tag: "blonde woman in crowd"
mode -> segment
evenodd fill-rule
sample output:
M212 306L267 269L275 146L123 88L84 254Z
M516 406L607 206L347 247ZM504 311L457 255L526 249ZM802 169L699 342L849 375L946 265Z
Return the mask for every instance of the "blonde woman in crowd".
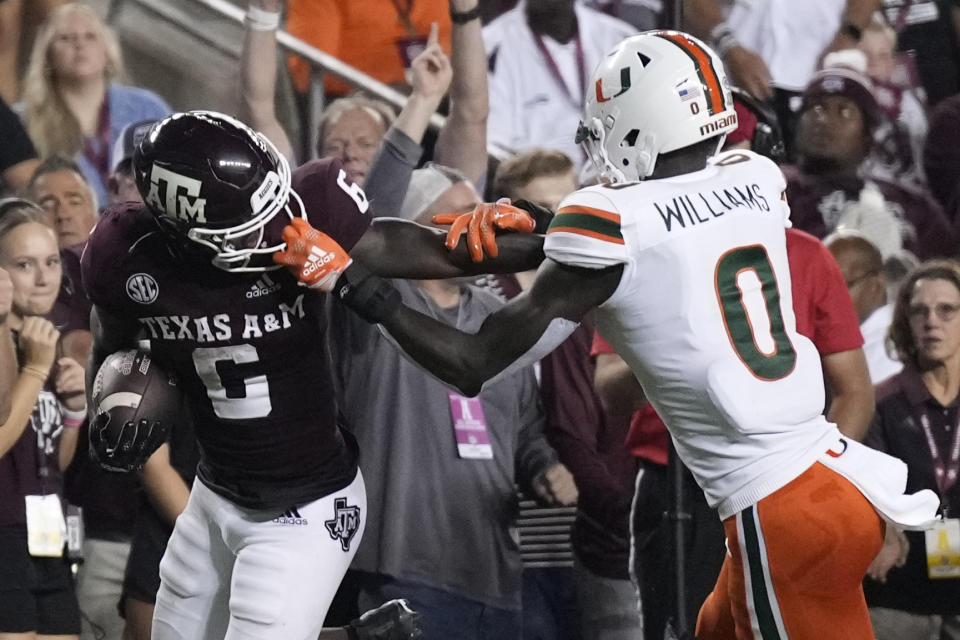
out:
M64 556L65 529L62 494L63 473L76 448L78 430L85 414L84 369L72 358L57 358L58 330L44 316L50 312L59 292L61 276L60 256L56 236L43 211L27 200L0 200L0 266L8 272L13 285L12 307L8 319L16 343L19 373L13 385L10 415L0 426L0 627L0 638L11 639L76 638L80 628L80 617L68 561Z
M74 2L57 8L40 28L28 65L23 94L23 110L28 132L41 158L60 153L75 158L97 194L99 202L107 202L106 184L108 179L110 150L125 125L145 119L160 118L170 113L170 107L159 97L149 91L120 84L124 74L120 49L114 34L89 6Z

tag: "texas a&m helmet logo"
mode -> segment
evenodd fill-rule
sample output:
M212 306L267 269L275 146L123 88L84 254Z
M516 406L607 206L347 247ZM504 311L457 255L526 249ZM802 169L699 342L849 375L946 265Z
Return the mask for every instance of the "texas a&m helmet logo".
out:
M206 223L205 212L206 199L199 197L202 185L201 181L174 172L153 164L150 175L150 188L145 202L158 211L164 212L168 216L190 223Z

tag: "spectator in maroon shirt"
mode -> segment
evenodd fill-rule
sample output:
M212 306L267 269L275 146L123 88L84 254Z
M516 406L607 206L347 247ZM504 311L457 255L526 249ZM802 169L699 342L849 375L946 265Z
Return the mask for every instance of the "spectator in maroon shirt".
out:
M836 67L818 72L804 92L796 139L798 165L783 168L787 179L787 195L794 227L823 238L845 222L852 205L860 204L858 228L866 224L891 222L900 229L903 247L922 259L956 254L958 236L940 206L929 194L878 179L865 180L861 175L862 166L871 148L873 131L879 121L879 109L868 78L850 68ZM870 210L866 220L862 218L865 208Z

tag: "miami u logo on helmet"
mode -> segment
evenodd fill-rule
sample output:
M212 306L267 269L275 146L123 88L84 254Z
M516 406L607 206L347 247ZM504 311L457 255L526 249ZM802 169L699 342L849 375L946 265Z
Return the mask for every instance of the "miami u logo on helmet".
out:
M595 85L596 98L598 102L606 102L625 93L631 86L631 72L629 67L625 67L620 70L620 82L621 88L619 92L609 97L603 97L602 78L597 78Z

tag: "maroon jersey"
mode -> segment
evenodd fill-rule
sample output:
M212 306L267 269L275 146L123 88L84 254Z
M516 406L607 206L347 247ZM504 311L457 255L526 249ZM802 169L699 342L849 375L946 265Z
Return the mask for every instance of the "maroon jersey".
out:
M23 529L26 525L26 511L24 495L62 495L63 480L58 461L60 442L64 427L59 402L52 389L52 383L48 380L38 397L24 432L10 450L0 458L0 529Z
M89 322L91 305L82 287L80 268L80 257L85 243L61 250L62 278L60 292L51 313L48 317L63 334L75 330L90 330Z
M821 239L833 231L846 207L858 201L864 181L858 178L846 179L809 175L796 166L784 166L783 170L787 180L786 196L791 210L790 218L794 227ZM938 257L947 257L956 254L957 240L955 230L937 202L925 192L911 190L883 180L872 180L879 190L891 211L899 221L902 229L903 248L912 252L922 260Z
M83 281L92 302L115 315L137 319L158 363L179 375L192 409L196 434L202 453L198 476L208 487L240 505L255 508L284 508L311 501L349 485L356 472L356 446L339 431L328 355L325 345L326 322L322 295L299 286L295 278L284 269L262 273L227 273L207 263L186 262L172 257L169 245L146 209L118 209L104 214L90 238L82 262ZM359 187L347 184L338 161L311 162L293 172L293 186L304 202L308 220L349 251L367 229L371 219L358 208Z

